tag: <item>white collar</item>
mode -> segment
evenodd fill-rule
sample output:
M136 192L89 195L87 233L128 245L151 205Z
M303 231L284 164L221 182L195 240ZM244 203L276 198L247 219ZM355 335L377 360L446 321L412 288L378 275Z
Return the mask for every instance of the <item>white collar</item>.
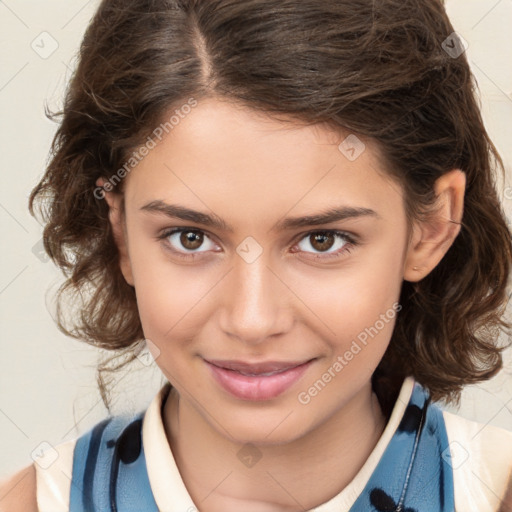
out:
M153 399L145 413L142 429L142 435L148 475L152 491L158 507L161 512L195 512L199 510L192 500L183 481L167 439L161 414L162 402L169 389L170 384L166 383ZM413 391L415 381L412 376L407 376L404 380L389 420L382 434L373 450L364 464L350 483L337 495L330 500L311 510L315 512L336 512L349 509L360 495L375 469L381 457L400 423Z

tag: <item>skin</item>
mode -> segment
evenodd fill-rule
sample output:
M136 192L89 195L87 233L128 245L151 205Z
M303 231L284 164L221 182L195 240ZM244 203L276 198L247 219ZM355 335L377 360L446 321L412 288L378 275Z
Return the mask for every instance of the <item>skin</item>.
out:
M156 363L174 387L162 414L167 436L188 492L201 512L266 512L307 510L328 501L351 482L375 446L387 423L371 386L370 378L388 346L395 320L389 321L308 404L299 403L298 395L318 380L366 327L370 327L398 301L403 280L419 281L438 264L459 232L462 215L466 175L456 168L436 181L439 209L428 221L414 224L409 240L401 187L384 173L375 144L365 139L366 149L352 162L337 147L349 132L334 132L322 125L285 124L234 104L208 98L200 102L123 180L126 215L120 215L121 193L115 189L105 194L120 255L120 267L127 282L135 287L143 331L152 344ZM316 358L304 375L281 395L268 401L246 401L230 395L213 380L205 359L304 361ZM378 214L284 231L271 230L283 218L309 215L341 205L370 208ZM232 232L140 209L155 199L218 216L234 227ZM335 237L323 248L310 236L324 229L339 230L355 236L359 243L335 259L324 255L340 253L347 240ZM183 246L179 233L159 241L156 236L173 227L195 228L203 233L203 244ZM249 263L236 252L247 237L252 237L264 252ZM236 454L247 443L255 445L262 458L252 467L245 466ZM182 254L196 252L196 258L181 259L169 250L169 245Z

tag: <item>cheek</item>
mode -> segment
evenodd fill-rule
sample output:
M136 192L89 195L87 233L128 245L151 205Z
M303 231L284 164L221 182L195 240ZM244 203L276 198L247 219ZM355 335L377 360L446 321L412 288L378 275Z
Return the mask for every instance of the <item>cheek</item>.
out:
M144 335L158 345L174 340L178 343L193 338L197 330L205 320L200 317L204 314L203 304L205 297L215 284L212 278L208 279L208 271L199 276L199 270L193 266L179 265L165 258L160 249L146 252L133 248L131 255L132 270L134 277L138 309Z
M144 284L138 283L137 290L137 301L142 324L146 335L152 334L163 341L173 338L178 339L189 336L201 323L201 301L208 292L208 288L205 284L191 278L187 279L183 272L176 272L174 278L168 281L162 278L151 279L155 276L148 276L148 280Z
M375 249L358 258L356 254L353 260L347 261L347 265L323 272L312 270L294 277L294 291L311 312L308 316L314 319L316 329L320 326L321 330L326 336L346 340L356 336L367 327L373 326L380 318L382 314L388 312L388 317L394 318L393 304L398 301L402 283L400 262L397 250ZM382 330L387 334L391 335L390 321Z
M147 267L138 275L137 288L137 299L138 309L144 335L156 348L157 357L152 353L155 362L167 379L182 391L181 384L189 382L190 376L190 363L187 359L194 342L199 336L199 330L204 321L201 317L200 300L205 293L203 288L198 287L194 280L185 277L181 271L177 271L170 276L163 277L157 275L157 267Z

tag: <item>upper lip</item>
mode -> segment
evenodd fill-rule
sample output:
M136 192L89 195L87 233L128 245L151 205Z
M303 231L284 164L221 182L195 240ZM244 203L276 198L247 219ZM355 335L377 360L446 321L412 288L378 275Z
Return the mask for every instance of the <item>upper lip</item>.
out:
M311 361L312 359L299 361L269 361L254 363L236 360L205 360L211 364L226 369L255 374L270 373L268 372L282 371L296 367Z

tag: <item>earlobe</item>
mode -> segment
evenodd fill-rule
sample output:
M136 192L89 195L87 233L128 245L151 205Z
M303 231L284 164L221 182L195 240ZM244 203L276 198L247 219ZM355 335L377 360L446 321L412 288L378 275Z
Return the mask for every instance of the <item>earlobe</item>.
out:
M120 269L125 279L129 285L134 286L134 283L128 249L127 237L124 220L122 213L121 203L123 199L123 195L119 193L115 193L111 191L104 191L103 196L109 207L109 221L111 225L114 238L119 254L119 259ZM99 177L95 184L101 188L105 180Z
M432 212L425 221L415 223L413 227L413 233L408 247L404 265L404 280L414 282L420 281L436 267L449 249L460 232L463 212L464 194L466 182L465 174L457 168L443 175L435 182L434 189L437 200Z

